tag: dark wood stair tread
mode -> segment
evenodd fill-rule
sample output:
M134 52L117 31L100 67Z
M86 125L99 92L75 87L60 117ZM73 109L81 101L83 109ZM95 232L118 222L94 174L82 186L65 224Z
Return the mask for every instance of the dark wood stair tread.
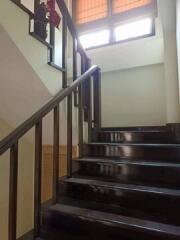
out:
M160 144L162 143L119 143L103 142L90 142L92 143L87 143L87 145L94 146L92 145L103 146L128 146L147 147L151 147L158 148L156 147L167 148L180 148L180 144L174 143L171 144L167 143L168 144L164 143Z
M134 191L144 192L149 193L165 195L170 196L180 197L180 190L174 189L164 188L156 187L144 186L128 184L124 184L115 182L110 182L95 180L94 179L80 178L74 177L76 178L70 178L65 180L65 182L69 183L78 184L89 185L99 187L105 187L115 189L125 190Z
M52 206L48 209L52 212L56 212L58 214L67 215L75 217L81 219L85 219L88 221L94 221L102 223L103 225L116 227L119 228L124 228L132 230L150 233L158 234L158 235L162 234L166 236L167 235L170 237L180 237L180 227L151 221L139 219L140 218L133 218L105 212L83 208L76 207L63 204L57 204Z
M104 212L116 214L135 218L139 218L143 220L153 221L169 224L168 219L163 217L157 213L156 215L153 215L138 209L134 209L121 206L114 204L112 204L88 200L89 199L83 200L65 196L61 196L58 200L58 203L81 208L87 208L91 210L96 210Z
M116 132L121 133L127 133L125 132L130 133L168 133L168 131L162 130L101 130L97 132L100 133L118 133Z
M167 126L163 125L164 126L140 126L132 127L134 126L124 127L117 127L119 126L111 127L102 127L101 130L104 131L114 131L112 130L116 131L118 130L121 131L128 131L126 130L133 131L137 131L150 130L155 131L153 130L157 131L155 130L162 131L167 131Z
M176 168L180 168L180 163L174 163L162 162L152 161L152 163L149 159L148 161L144 160L138 160L132 159L134 160L119 159L113 158L115 159L107 158L95 158L85 157L87 158L82 158L74 159L74 161L92 163L106 163L117 164L134 165L152 166L161 167L167 167Z

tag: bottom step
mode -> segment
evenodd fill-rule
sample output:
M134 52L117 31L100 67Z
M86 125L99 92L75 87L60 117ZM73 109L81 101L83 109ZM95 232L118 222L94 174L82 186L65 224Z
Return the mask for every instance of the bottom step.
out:
M101 236L106 239L117 239L117 237L123 237L123 239L134 240L154 240L155 236L157 240L166 239L180 239L180 227L155 222L151 221L143 220L137 218L127 217L115 214L108 213L94 210L90 210L86 208L81 208L67 205L63 204L57 204L44 211L44 226L49 227L56 230L58 236L58 231L65 230L72 234L78 234L86 236L93 236L92 239L99 239L95 236Z

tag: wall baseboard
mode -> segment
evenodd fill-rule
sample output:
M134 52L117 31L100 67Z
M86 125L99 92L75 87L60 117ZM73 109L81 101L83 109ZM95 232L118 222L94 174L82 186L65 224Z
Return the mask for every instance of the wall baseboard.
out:
M33 240L33 230L32 230L28 232L19 238L17 239L20 240ZM39 240L40 240L40 239L39 238Z
M33 232L33 230L30 231L19 238L16 240L44 240L44 239L37 237L39 238L34 239Z

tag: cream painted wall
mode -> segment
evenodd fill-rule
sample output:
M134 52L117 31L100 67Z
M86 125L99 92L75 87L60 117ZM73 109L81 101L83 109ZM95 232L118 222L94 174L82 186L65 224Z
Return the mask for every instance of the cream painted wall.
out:
M98 64L101 68L103 73L102 80L102 92L103 112L102 120L104 126L112 126L155 125L179 122L180 118L179 93L177 57L176 38L176 1L168 0L158 0L158 17L156 20L156 36L120 44L89 50L88 53L89 57L93 59L93 64ZM180 17L180 1L178 0L178 11ZM178 29L177 37L180 41L180 34ZM180 57L180 47L178 41L179 59ZM180 25L180 21L177 15L177 20Z
M34 0L21 0L21 3L26 7L33 12L34 12Z
M178 66L178 78L179 82L178 80L179 84L179 100L180 98L180 0L177 0L176 11L176 36L177 46L177 50Z
M61 72L51 67L47 64L48 56L48 51L47 47L32 37L28 34L29 22L29 17L27 13L26 13L12 2L13 1L7 0L0 0L0 25L6 30L10 37L32 67L33 69L39 77L39 78L47 88L52 95L58 92L62 87L62 76ZM8 17L6 16L8 12Z
M179 123L180 121L180 116L179 93L178 74L177 53L176 30L176 1L168 0L159 0L159 14L162 20L163 29L164 43L165 48L164 55L165 74L166 90L166 99L167 123Z
M180 0L177 0L176 7L176 33L177 49L178 65L178 77L180 82Z
M18 183L19 181L18 188L18 218L17 237L21 236L25 233L31 230L33 226L33 187L34 183L33 179L34 165L34 149L33 145L29 143L24 137L19 143L19 166ZM4 240L8 240L8 201L9 191L8 193L9 187L9 152L8 152L1 156L0 157L0 190L1 188L0 197L0 239ZM0 120L0 141L4 137L10 132L12 131L12 128L1 119Z
M164 69L164 64L157 64L153 65L125 70L103 73L102 78L102 123L103 127L132 126L162 125L166 123L166 99L165 92Z

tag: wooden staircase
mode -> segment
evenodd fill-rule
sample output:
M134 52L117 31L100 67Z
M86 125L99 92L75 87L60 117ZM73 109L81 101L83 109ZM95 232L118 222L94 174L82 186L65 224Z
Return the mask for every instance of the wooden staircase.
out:
M35 142L34 197L34 226L32 239L57 240L114 240L118 239L125 240L180 240L180 160L180 132L177 125L157 127L101 128L101 69L97 66L92 66L89 58L79 42L78 35L64 0L56 0L57 5L63 17L63 40L64 44L63 63L63 89L39 110L0 142L0 155L10 150L9 202L8 231L8 240L17 240L17 203L19 148L19 140L34 127L35 129ZM41 200L42 152L42 128L43 120L50 112L53 113L53 157L52 161L53 167L52 202L43 205ZM67 166L68 172L65 178L59 179L59 169L60 107L63 100L67 100ZM67 38L67 29L73 38L73 83L67 87L67 56L66 52ZM72 125L74 108L78 108L78 129L77 134L79 142L79 159L72 160ZM80 55L81 74L77 76L78 68L77 59ZM85 144L84 131L88 132L88 143ZM20 0L11 0L14 2L22 7ZM28 12L32 18L35 16Z
M175 138L166 128L160 129L121 130L115 129L106 130L102 129L96 133L91 142L85 145L86 153L84 157L74 160L74 169L78 169L71 178L63 179L59 180L59 185L58 202L52 206L44 208L42 212L43 218L43 223L41 231L42 237L53 240L60 239L60 235L64 239L105 239L142 240L180 239L180 221L179 217L180 211L180 191L179 187L180 181L180 166L179 162L180 152L180 147Z

